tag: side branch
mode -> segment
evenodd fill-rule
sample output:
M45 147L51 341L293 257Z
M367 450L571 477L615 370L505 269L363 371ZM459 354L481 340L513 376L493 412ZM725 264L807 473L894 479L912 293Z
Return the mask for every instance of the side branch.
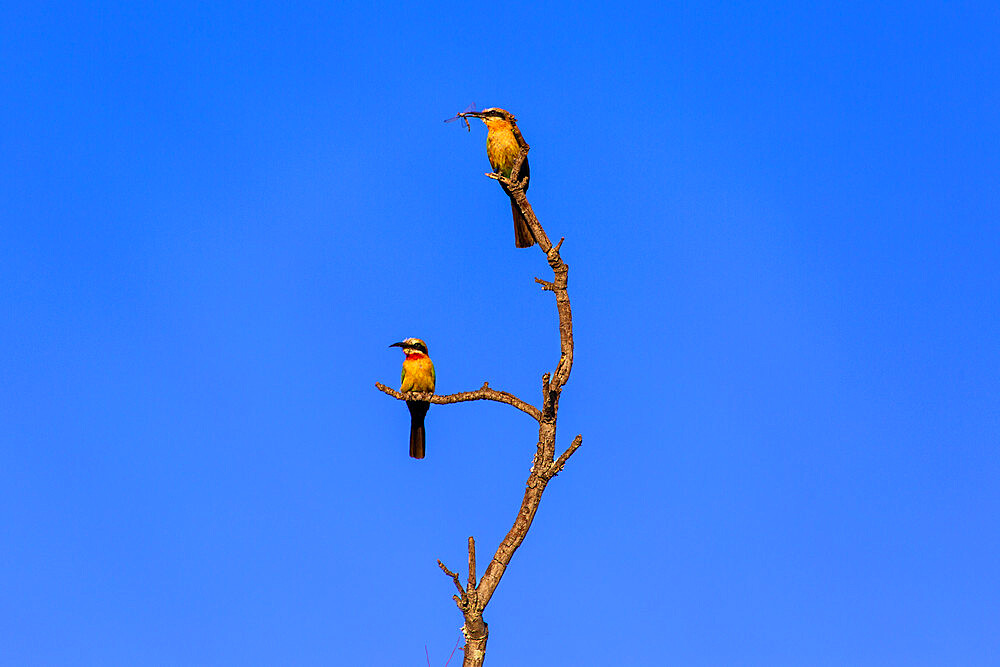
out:
M439 567L447 576L451 577L454 583L460 594L464 597L465 593L461 586L459 579L458 574L450 571L442 562L441 559L437 561Z
M571 444L549 468L546 474L550 478L561 472L567 461L576 451L582 445L582 435L577 435L574 439Z
M427 392L414 392L402 393L377 382L375 388L399 400L424 401L435 404L447 404L480 400L489 400L510 405L533 417L536 421L541 419L541 411L530 404L507 392L494 390L488 387L488 383L484 383L483 387L475 391L458 393L447 395L440 395Z

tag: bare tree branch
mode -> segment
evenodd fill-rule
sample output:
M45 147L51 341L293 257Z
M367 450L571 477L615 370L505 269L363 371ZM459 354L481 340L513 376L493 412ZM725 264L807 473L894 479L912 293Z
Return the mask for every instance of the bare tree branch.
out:
M551 282L534 278L544 291L554 292L559 321L560 356L554 372L543 374L541 410L508 393L491 390L486 383L477 391L442 396L426 393L400 393L376 382L377 389L400 400L416 400L442 404L476 400L491 400L509 404L532 416L539 424L538 439L523 498L512 526L498 547L481 578L476 584L476 555L474 538L468 537L469 569L467 586L463 591L457 574L451 572L438 560L439 567L453 580L461 595L453 596L465 619L462 630L465 639L463 667L479 667L483 665L489 632L483 614L516 550L523 543L539 507L542 495L549 481L561 471L569 459L582 445L582 435L577 435L567 449L555 460L556 422L561 391L568 381L572 370L574 349L571 308L568 293L568 267L562 259L560 253L564 238L553 246L526 198L526 179L520 179L520 171L529 150L512 114L504 112L521 149L508 178L496 173L486 175L498 181L520 210L554 274ZM477 116L476 111L458 116Z
M582 444L582 435L577 435L574 439L571 444L549 468L548 475L551 477L557 475L563 468L568 460Z
M468 577L468 591L473 591L476 587L476 551L474 538L471 535L468 539L469 566Z
M459 592L464 596L465 592L462 587L459 578L458 574L450 571L442 562L443 561L438 560L437 562L441 570L448 576L452 578L455 585Z
M376 388L385 393L399 400L410 401L424 401L436 404L446 404L480 400L489 400L507 404L517 408L537 420L541 419L541 411L510 393L489 388L488 383L484 382L483 386L478 390L447 395L440 395L427 392L414 392L402 393L380 383L376 382Z
M487 175L501 183L520 209L553 273L552 282L536 279L543 289L555 293L559 322L560 357L555 372L543 376L543 405L539 422L539 433L533 463L521 504L512 527L500 544L482 577L475 592L475 606L462 609L466 620L463 630L466 640L464 667L480 667L484 661L488 629L482 618L482 613L495 591L513 555L525 538L539 506L543 492L551 478L560 471L571 456L582 445L582 436L578 436L558 460L554 461L556 426L559 400L563 386L568 382L573 365L573 347L572 314L568 292L568 267L559 255L564 239L553 246L527 200L524 181L518 180L520 170L529 149L516 124L516 118L507 114L521 149L509 179L497 174Z

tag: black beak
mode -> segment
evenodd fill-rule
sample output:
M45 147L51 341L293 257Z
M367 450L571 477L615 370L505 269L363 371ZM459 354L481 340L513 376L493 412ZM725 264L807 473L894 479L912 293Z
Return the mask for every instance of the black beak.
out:
M392 344L388 347L405 347L405 342L397 342Z

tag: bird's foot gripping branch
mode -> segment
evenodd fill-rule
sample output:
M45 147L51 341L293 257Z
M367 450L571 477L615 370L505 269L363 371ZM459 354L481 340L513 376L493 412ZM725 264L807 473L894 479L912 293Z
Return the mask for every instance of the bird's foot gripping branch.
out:
M415 404L420 417L419 454L423 454L423 416L430 404L445 404L479 400L490 400L508 404L531 416L538 424L536 447L523 498L513 525L501 542L481 578L477 581L475 541L468 537L468 579L464 588L457 574L438 561L439 566L453 581L459 593L453 597L464 618L463 633L465 639L463 667L480 667L484 662L488 631L483 614L515 552L526 537L548 482L561 471L583 442L581 434L556 458L556 427L561 393L570 376L573 363L573 336L572 313L568 292L568 268L560 254L564 238L553 246L526 198L528 182L527 154L529 149L511 113L494 108L457 114L456 118L478 117L488 126L487 153L494 171L487 176L498 181L513 204L516 247L539 246L554 274L551 282L535 278L543 290L554 292L559 320L560 357L554 371L543 375L541 409L507 392L491 389L486 382L479 390L446 395L434 394L434 373L424 341L412 338L393 345L404 348L406 355L400 392L379 383L375 387L394 398L406 401L413 415ZM414 436L411 424L411 456L414 452Z

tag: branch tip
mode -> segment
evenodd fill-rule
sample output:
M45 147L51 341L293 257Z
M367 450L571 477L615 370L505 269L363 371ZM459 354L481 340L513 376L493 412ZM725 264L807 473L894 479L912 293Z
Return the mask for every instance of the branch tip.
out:
M469 569L468 576L468 590L471 592L475 590L476 586L476 580L477 576L476 569L476 549L474 539L471 535L468 540Z
M536 277L535 282L541 286L543 290L548 291L554 291L555 287L554 283L547 281L541 279Z
M547 474L549 478L560 473L570 457L575 453L582 443L582 435L578 434L574 439L569 447L562 453L558 459L549 466Z
M461 595L464 596L465 592L461 586L458 574L454 572L451 572L438 558L437 562L441 570L448 576L452 578L453 582ZM456 602L458 599L456 597Z

